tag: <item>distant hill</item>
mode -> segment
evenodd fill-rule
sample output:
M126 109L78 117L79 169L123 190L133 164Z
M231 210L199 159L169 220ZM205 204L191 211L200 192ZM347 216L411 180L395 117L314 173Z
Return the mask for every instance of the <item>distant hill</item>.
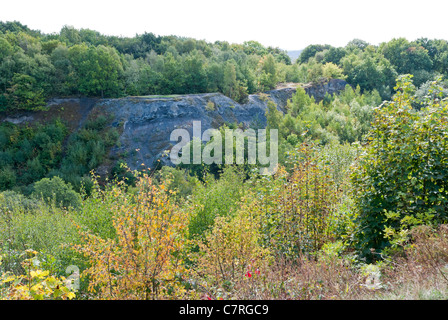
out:
M301 50L297 50L287 51L288 56L291 58L291 62L294 63L296 61L300 54L303 50L303 49Z

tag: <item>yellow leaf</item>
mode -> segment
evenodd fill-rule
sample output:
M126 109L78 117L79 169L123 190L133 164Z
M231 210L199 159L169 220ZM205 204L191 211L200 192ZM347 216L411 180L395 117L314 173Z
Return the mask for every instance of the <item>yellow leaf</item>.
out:
M76 297L74 293L73 292L69 292L67 295L67 296L70 300Z

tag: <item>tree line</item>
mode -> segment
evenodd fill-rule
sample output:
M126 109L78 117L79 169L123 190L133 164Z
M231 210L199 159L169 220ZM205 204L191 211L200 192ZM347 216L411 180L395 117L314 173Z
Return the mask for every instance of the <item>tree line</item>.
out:
M18 22L0 22L0 111L23 109L32 110L44 107L47 99L57 96L87 96L115 98L125 96L188 94L211 92L220 92L239 102L244 102L249 94L273 89L279 82L315 83L333 78L345 79L353 88L360 86L361 92L377 90L383 99L389 99L393 94L395 81L399 74L413 74L414 84L418 87L440 76L446 76L448 69L448 42L444 40L421 38L411 42L403 38L394 39L376 46L359 39L352 40L344 47L314 44L306 47L296 61L292 61L285 51L278 48L266 47L256 41L247 41L242 44L231 44L225 41L207 42L203 40L174 36L159 36L149 33L128 37L107 36L89 29L77 29L65 25L59 33L47 34L31 29Z
M29 109L38 109L44 106L46 99L56 96L76 96L115 97L160 94L189 94L219 91L241 102L251 93L273 88L278 81L278 66L292 64L286 52L277 48L265 47L253 40L240 45L223 42L208 43L202 40L172 36L156 36L150 32L130 38L102 35L98 32L87 29L78 30L65 25L58 34L43 34L39 31L35 31L17 22L1 22L0 27L0 110Z

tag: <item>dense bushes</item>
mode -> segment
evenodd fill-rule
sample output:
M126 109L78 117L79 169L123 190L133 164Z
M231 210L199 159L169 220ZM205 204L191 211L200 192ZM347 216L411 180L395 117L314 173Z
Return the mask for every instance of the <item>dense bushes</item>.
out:
M45 201L51 203L53 200L57 206L68 208L68 207L79 208L81 204L81 198L80 194L73 190L71 185L65 183L61 178L57 177L50 178L52 179L45 178L39 181L34 184L34 190L32 195L37 198Z
M359 87L355 90L348 86L343 91L337 95L330 96L326 101L322 101L318 103L311 97L307 95L304 89L298 88L296 92L288 102L285 115L274 107L268 107L267 114L268 129L279 129L279 138L281 151L280 154L293 148L299 143L309 140L317 140L324 144L333 142L350 143L361 140L363 136L367 133L370 127L370 123L373 118L373 109L381 103L381 99L378 92L374 91L370 93L361 94Z
M447 218L446 214L448 202L447 193L447 164L448 160L447 147L448 139L446 130L448 111L447 102L439 97L427 100L424 108L417 112L412 106L415 90L410 76L402 76L397 83L398 91L391 102L387 102L376 110L374 122L367 138L368 144L362 154L354 171L353 180L358 207L360 211L359 222L359 246L365 254L372 248L380 250L388 246L388 241L385 237L385 228L398 232L401 228L419 224L437 224L446 222ZM432 86L440 92L436 81Z
M324 81L331 77L346 78L351 85L339 94L317 102L299 88L282 113L271 100L267 107L267 129L279 129L279 166L274 176L259 175L259 164L223 165L202 164L140 173L129 171L124 163L118 161L113 170L114 180L101 179L89 172L101 165L113 168L107 157L108 150L117 143L118 131L110 126L111 119L100 113L96 114L78 131L70 135L65 124L60 121L31 127L2 123L0 127L0 297L18 299L73 298L73 292L63 280L69 266L78 268L83 274L76 298L131 299L341 299L421 296L420 287L441 298L448 296L446 236L448 138L446 131L448 115L447 90L441 80L430 80L446 71L446 42L421 39L412 42L397 38L376 48L358 39L344 47L310 46L292 66L281 50L266 48L255 42L234 45L218 42L211 44L191 39L145 35L122 39L102 36L91 31L65 27L59 35L44 35L15 24L0 24L0 53L1 57L0 100L2 110L41 108L44 97L55 94L112 95L220 91L242 102L250 92L272 88L279 81ZM396 88L392 88L396 74L414 72L415 86L408 75L399 76Z
M18 187L25 191L24 187L44 177L49 171L60 163L62 156L62 144L68 133L67 127L59 119L52 123L44 125L38 125L34 127L16 125L4 122L0 126L0 167L2 168L0 172L0 180L4 183L0 183L0 190L9 190Z
M3 270L20 275L25 271L19 267L23 257L22 252L27 249L38 250L43 269L56 276L63 276L68 265L76 265L83 274L81 286L76 294L77 298L128 299L233 299L362 299L400 293L400 278L430 263L442 272L445 257L433 241L445 245L446 236L426 237L421 234L408 234L418 241L405 249L406 256L390 257L378 265L365 264L355 250L357 224L365 213L359 219L348 177L357 149L348 145L329 144L324 147L308 142L288 154L289 169L280 168L275 176L263 176L254 171L248 178L244 172L231 167L226 168L219 179L208 177L204 182L194 181L195 188L182 195L172 194L177 190L183 190L184 172L177 169L166 170L155 182L145 174L135 176L135 183L132 187L121 181L112 181L103 188L95 179L90 196L85 198L77 210L60 208L34 200L28 204L26 199L12 194L0 195L0 241L3 259ZM439 273L429 273L418 278L425 282L437 276L440 285ZM402 262L407 257L417 257L421 260ZM406 271L405 263L415 269ZM430 253L430 259L420 257ZM423 250L426 245L431 251Z
M76 191L80 192L82 188L88 190L93 186L90 177L90 171L95 169L106 161L108 150L117 143L119 136L117 129L108 125L111 121L109 117L99 114L86 122L85 126L71 135L65 123L58 119L48 124L42 124L38 123L33 126L21 125L16 125L6 122L0 123L0 191L13 189L28 195L33 191L33 183L45 177L51 178L57 176L61 178L66 182L71 183Z
M155 186L147 175L142 175L137 181L135 191L127 193L122 185L118 184L104 193L113 196L116 200L112 205L112 222L115 230L116 238L103 238L88 231L81 233L83 243L74 248L88 258L90 266L84 273L89 276L89 291L96 293L103 299L147 299L180 298L186 294L181 279L186 276L182 258L185 243L184 236L188 220L188 213L178 210L177 206L171 202L164 186Z

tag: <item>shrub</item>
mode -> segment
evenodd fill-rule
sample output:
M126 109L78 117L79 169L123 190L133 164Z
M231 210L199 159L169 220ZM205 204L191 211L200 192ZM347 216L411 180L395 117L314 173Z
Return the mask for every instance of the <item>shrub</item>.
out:
M113 184L112 188L102 192L107 197L112 197L116 199L111 208L113 215L112 220L116 235L114 239L103 238L81 228L82 243L73 247L90 261L90 267L82 274L89 276L89 290L98 294L100 299L152 299L171 298L175 299L184 296L185 290L181 278L185 271L183 266L181 253L185 246L185 240L184 233L187 226L188 216L185 212L181 211L170 201L164 185L155 186L147 175L143 174L137 180L135 192L126 192L123 183Z
M278 262L292 259L302 253L309 253L319 250L325 242L336 239L338 235L334 233L334 225L333 220L338 206L341 200L342 190L337 188L335 182L329 175L329 165L321 164L311 146L304 144L290 155L290 159L295 165L288 173L281 167L273 177L264 177L262 181L256 181L257 196L252 206L253 213L263 215L262 231L264 235L265 246L269 247Z
M3 273L0 276L0 299L5 300L63 300L75 298L74 290L70 289L71 283L68 283L64 277L60 278L50 275L49 271L46 271L38 269L39 262L37 259L37 252L32 250L27 250L26 253L29 257L21 263L27 274L19 275L15 275L9 272ZM1 263L1 256L0 254L0 265Z
M228 216L226 217L220 216L216 217L213 227L206 233L205 240L198 240L199 252L194 255L195 259L195 263L193 269L199 277L198 280L204 288L211 288L212 292L207 292L209 295L216 296L219 291L223 291L230 295L235 294L235 288L243 286L242 283L256 277L262 272L267 272L270 259L270 255L269 251L261 246L261 234L259 231L259 219L251 214L250 205L249 201L232 217ZM246 292L246 298L253 298L254 293Z
M22 210L31 211L38 208L38 202L34 199L30 199L23 195L11 190L0 193L0 210L11 210L9 211Z
M221 216L231 216L238 208L238 203L244 193L244 180L245 174L234 167L226 167L218 181L210 174L206 175L206 180L204 184L199 184L194 190L187 208L192 212L189 224L189 236L192 238L203 237L205 232L212 227L216 217Z
M51 272L57 274L65 274L65 268L71 264L75 264L79 265L79 260L68 247L62 246L71 242L77 242L78 236L75 227L66 211L58 208L52 208L41 202L38 203L33 203L27 211L19 204L12 203L9 210L0 210L0 246L3 250L3 257L5 270L19 274L24 272L20 265L23 260L22 254L24 250L31 249L39 252L40 257L39 261ZM16 195L14 201L21 200L23 204L24 198Z
M15 171L14 171L11 167L7 166L0 169L0 191L9 190L7 189L12 189L16 184L17 179Z
M81 204L81 195L74 191L71 185L66 183L60 178L56 176L50 179L48 178L44 178L34 184L34 189L33 196L37 198L43 199L46 203L54 203L58 206L66 208L72 207L75 208L79 208Z
M447 220L448 204L448 134L446 130L448 119L448 104L446 100L427 100L427 106L417 113L412 107L414 89L410 75L400 76L397 82L397 93L392 100L376 110L375 120L367 138L368 143L362 153L354 172L352 180L355 188L355 196L356 204L359 209L357 245L364 255L371 258L370 248L380 251L391 244L384 236L386 227L399 231L403 222L420 219L419 215L430 216L431 223L443 223ZM387 212L395 212L396 219L387 219ZM432 85L437 87L437 82Z
M215 105L212 101L208 101L205 108L208 111L214 111L215 109Z

